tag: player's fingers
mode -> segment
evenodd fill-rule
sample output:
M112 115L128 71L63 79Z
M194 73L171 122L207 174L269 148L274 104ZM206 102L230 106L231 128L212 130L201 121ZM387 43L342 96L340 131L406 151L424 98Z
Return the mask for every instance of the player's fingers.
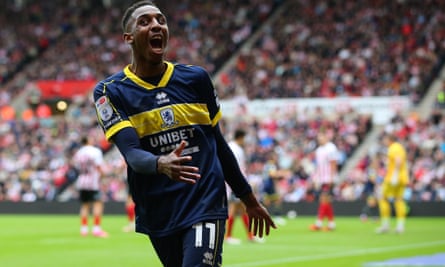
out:
M189 184L196 184L197 180L192 178L182 177L184 176L179 176L177 180L177 181L182 182Z
M261 238L263 237L264 229L264 221L263 219L259 219L259 237Z
M180 156L182 157L178 157L176 160L176 163L182 165L184 163L192 160L192 157L190 156Z
M198 173L193 173L178 171L172 171L168 176L170 179L176 181L181 182L185 182L191 184L195 184L200 177L200 174Z
M269 217L267 220L267 225L268 223L269 229L271 227L275 229L277 228L276 224L275 223L272 219L272 218Z
M201 176L200 173L194 172L188 172L182 171L181 174L182 176L194 179L198 179L202 177Z
M268 235L270 234L271 227L275 229L276 229L276 225L274 223L270 218L269 220L265 221L265 230L266 230L265 234Z
M183 179L194 180L196 182L201 177L199 173L182 172L181 172L179 176L179 177Z
M253 225L254 223L253 228L253 234L256 235L257 235L258 231L258 221L255 217L253 220Z
M199 168L198 167L190 166L180 166L179 170L181 174L186 175L199 176L198 178L200 177L199 170Z
M270 223L268 222L266 222L265 227L265 232L266 236L268 236L270 232Z
M176 149L172 152L178 156L180 156L185 147L187 143L186 141L181 141L181 142L176 148Z
M199 175L199 168L194 166L190 166L182 165L175 163L176 164L172 164L169 169L171 174L171 175L175 175L177 176L182 175L186 175L189 173L194 173L194 175Z

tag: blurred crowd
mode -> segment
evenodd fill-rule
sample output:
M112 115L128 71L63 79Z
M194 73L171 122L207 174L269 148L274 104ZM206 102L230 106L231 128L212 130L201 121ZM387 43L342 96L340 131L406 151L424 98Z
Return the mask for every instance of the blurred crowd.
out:
M410 169L410 184L405 193L405 199L415 201L445 201L445 109L436 109L428 119L419 119L419 114L413 113L407 116L397 115L391 119L391 123L387 124L380 135L381 136L385 133L395 133L399 141L407 150ZM374 193L381 183L385 173L385 147L379 141L369 149L368 153L351 172L348 176L345 182L354 186L358 184L362 193L366 196ZM351 200L358 196L351 195Z
M55 200L63 201L77 199L77 192L70 178L70 156L78 148L81 135L85 133L94 138L97 146L106 152L106 173L102 185L106 201L125 201L127 192L125 162L109 143L104 140L102 131L96 126L94 111L83 101L79 101L66 115L32 122L18 122L8 131L2 132L0 170L0 200L16 201ZM246 129L248 134L245 147L248 158L248 178L260 197L264 197L264 186L269 179L273 179L280 201L294 202L303 201L314 201L311 176L315 168L314 153L317 146L316 134L321 130L326 132L338 149L338 164L340 170L372 128L371 116L357 113L353 110L324 113L320 108L298 114L276 114L269 118L257 118L245 116L236 120L222 120L221 125L227 139L231 138L233 131L238 128ZM415 112L408 116L396 115L382 132L395 132L407 150L410 167L411 182L406 191L406 199L412 201L445 201L445 110L441 109L424 121ZM385 173L385 147L378 142L369 148L366 157L360 160L358 165L336 184L334 189L336 201L351 201L365 199L377 191ZM268 171L272 168L278 170L279 176L270 177Z
M230 98L240 94L246 95L249 99L260 98L300 97L367 96L409 95L414 101L418 101L424 93L426 83L436 76L445 51L445 3L439 0L415 1L329 1L325 0L307 1L262 0L224 1L186 0L175 4L159 1L159 5L168 16L171 35L168 60L204 66L211 74L216 74L231 56L235 56L235 62L223 70L216 78L221 98ZM1 1L0 15L3 25L11 25L0 29L0 82L13 93L23 87L24 80L46 79L59 80L82 79L100 79L120 69L129 62L129 47L122 42L121 17L128 1L116 0L92 1L73 0L67 1L56 0L49 3L38 1L10 1ZM242 47L250 37L253 43ZM258 38L253 35L257 29L260 33Z
M332 141L338 147L338 166L341 171L353 151L361 142L366 133L373 128L368 116L356 114L352 109L343 114L339 112L330 115L321 113L301 114L294 118L284 118L275 122L266 119L258 125L256 121L251 125L245 125L252 132L247 147L249 158L249 179L261 197L268 193L264 191L264 183L269 179L274 180L275 188L279 196L279 202L314 201L315 197L311 176L314 172L315 168L314 152L317 146L315 134L321 130L328 132ZM349 171L334 184L334 200L339 201L346 201L365 200L370 196L378 196L386 169L386 155L387 149L381 141L384 133L395 133L398 139L407 150L410 175L410 183L405 192L405 200L410 201L445 201L445 109L437 109L431 116L422 120L418 114L412 113L406 116L398 114L382 129L376 141L367 150L366 156L360 159L357 165ZM268 172L272 165L279 175L272 177Z
M353 96L382 96L407 95L415 104L421 99L428 85L443 64L445 52L445 3L439 0L415 1L381 1L265 0L221 1L187 0L176 2L156 1L167 14L171 33L168 60L201 65L213 75L220 98L225 99L241 96L251 99ZM10 103L26 89L29 82L40 80L97 80L122 69L129 61L129 48L122 42L120 20L128 1L113 0L93 1L74 0L62 1L0 1L0 74L0 108ZM127 192L125 162L104 138L88 96L74 99L64 116L21 118L0 118L0 201L68 200L78 198L72 183L70 157L77 148L82 135L91 136L108 157L103 187L107 201L125 201ZM275 180L281 201L312 201L310 175L314 168L313 153L316 147L316 133L321 129L327 131L339 150L338 164L341 169L372 127L372 117L352 110L325 113L320 108L297 114L274 114L267 118L242 117L234 120L224 119L221 124L228 139L238 126L248 131L246 151L249 156L249 179L261 195L263 182L268 179L265 169L272 167L282 171ZM409 149L412 181L406 196L409 200L424 201L445 200L444 153L445 120L441 111L422 121L416 114L395 116L385 130L396 130ZM364 198L377 187L384 172L384 148L378 143L359 164L335 189L337 200L348 201Z
M106 174L103 180L103 190L108 201L123 201L126 197L126 171L123 159L104 138L102 131L97 125L94 111L83 99L76 102L65 115L29 121L18 120L14 123L10 123L10 128L3 131L0 136L0 200L23 201L42 199L49 200L68 200L77 198L77 193L70 177L70 158L79 146L79 139L85 134L93 138L96 145L106 152ZM289 173L300 174L305 181L313 168L313 152L317 145L316 138L317 132L321 129L327 132L339 150L339 165L342 166L372 127L371 116L355 113L352 109L326 115L320 108L300 114L278 114L274 117L263 119L245 116L240 121L222 120L221 125L228 141L236 128L244 128L248 133L246 152L249 156L249 172L251 176L261 175L265 168L273 164L279 169L285 170ZM251 179L260 194L263 179ZM282 181L290 181L291 177L286 176ZM270 177L264 177L265 181Z
M423 96L426 83L437 75L437 66L441 65L445 51L445 1L375 1L359 0L357 1L288 1L278 18L263 28L259 37L252 46L242 50L236 59L236 64L226 70L218 77L222 81L221 92L227 97L240 93L247 95L249 99L257 98L363 96L381 96L408 95L415 103Z
M55 80L100 79L122 69L130 60L130 48L122 40L121 18L129 1L118 0L98 1L72 0L68 1L58 0L43 3L34 0L22 1L9 0L0 2L0 15L3 25L7 25L0 30L0 62L2 62L0 72L0 83L10 92L15 94L23 87L26 80ZM176 3L161 1L157 3L167 16L170 30L169 52L167 58L171 61L200 65L206 68L210 73L214 73L267 18L281 1L255 0L231 1L184 0ZM45 47L40 46L44 39ZM22 5L13 4L16 2L22 3Z

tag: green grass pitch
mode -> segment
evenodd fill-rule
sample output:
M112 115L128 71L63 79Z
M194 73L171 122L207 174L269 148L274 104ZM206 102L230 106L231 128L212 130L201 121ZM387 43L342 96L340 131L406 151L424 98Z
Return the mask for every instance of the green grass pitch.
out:
M337 217L337 228L336 232L310 232L307 227L314 221L314 217L298 217L294 219L289 219L269 236L263 244L248 243L245 239L245 234L239 219L235 222L235 236L243 240L241 245L224 244L223 267L253 267L257 266L276 267L302 266L307 267L317 266L344 267L364 266L365 262L386 260L394 258L428 255L445 252L445 218L408 218L406 226L407 230L402 236L392 233L378 235L373 232L378 225L376 222L362 222L356 217ZM154 267L161 266L146 236L134 233L125 233L120 230L126 222L126 216L106 215L103 219L103 226L111 235L106 239L100 239L90 236L82 238L79 234L79 218L74 215L0 215L0 267L34 267L38 266L51 267L77 267L81 266L96 267L126 267L147 266Z

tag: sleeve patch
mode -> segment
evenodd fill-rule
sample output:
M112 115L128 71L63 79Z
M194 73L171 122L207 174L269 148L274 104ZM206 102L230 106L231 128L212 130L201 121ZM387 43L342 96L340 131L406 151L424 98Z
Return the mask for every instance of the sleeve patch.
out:
M98 113L102 121L106 122L107 121L111 119L113 115L113 110L108 101L106 96L101 96L95 103L95 105Z

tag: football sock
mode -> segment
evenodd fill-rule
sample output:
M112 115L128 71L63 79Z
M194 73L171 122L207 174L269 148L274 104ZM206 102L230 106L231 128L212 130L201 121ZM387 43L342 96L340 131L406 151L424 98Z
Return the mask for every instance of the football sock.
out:
M232 235L232 231L234 222L234 218L233 216L229 216L229 218L227 220L227 237L231 237Z
M248 237L249 239L253 238L253 234L249 231L249 218L247 214L243 214L242 217L243 224L244 224L246 229L248 232Z
M399 229L403 230L404 228L405 222L405 218L397 218L397 224L396 228Z
M87 226L88 224L88 218L86 216L82 216L81 219L81 225L83 226Z
M326 217L330 220L332 220L334 215L333 213L333 209L331 203L323 203L321 204L320 204L318 212L318 218L321 220L325 218Z
M325 214L327 217L329 221L333 221L334 217L334 215L333 208L331 203L326 203L325 206Z
M324 204L320 204L318 209L318 213L317 216L319 220L323 220L323 219L325 216L325 206Z
M95 226L99 226L101 223L101 216L97 215L94 217L94 224Z
M389 217L382 217L381 222L381 227L385 228L389 228Z
M135 220L135 206L134 204L130 204L126 206L126 210L127 216L129 221L132 222Z

